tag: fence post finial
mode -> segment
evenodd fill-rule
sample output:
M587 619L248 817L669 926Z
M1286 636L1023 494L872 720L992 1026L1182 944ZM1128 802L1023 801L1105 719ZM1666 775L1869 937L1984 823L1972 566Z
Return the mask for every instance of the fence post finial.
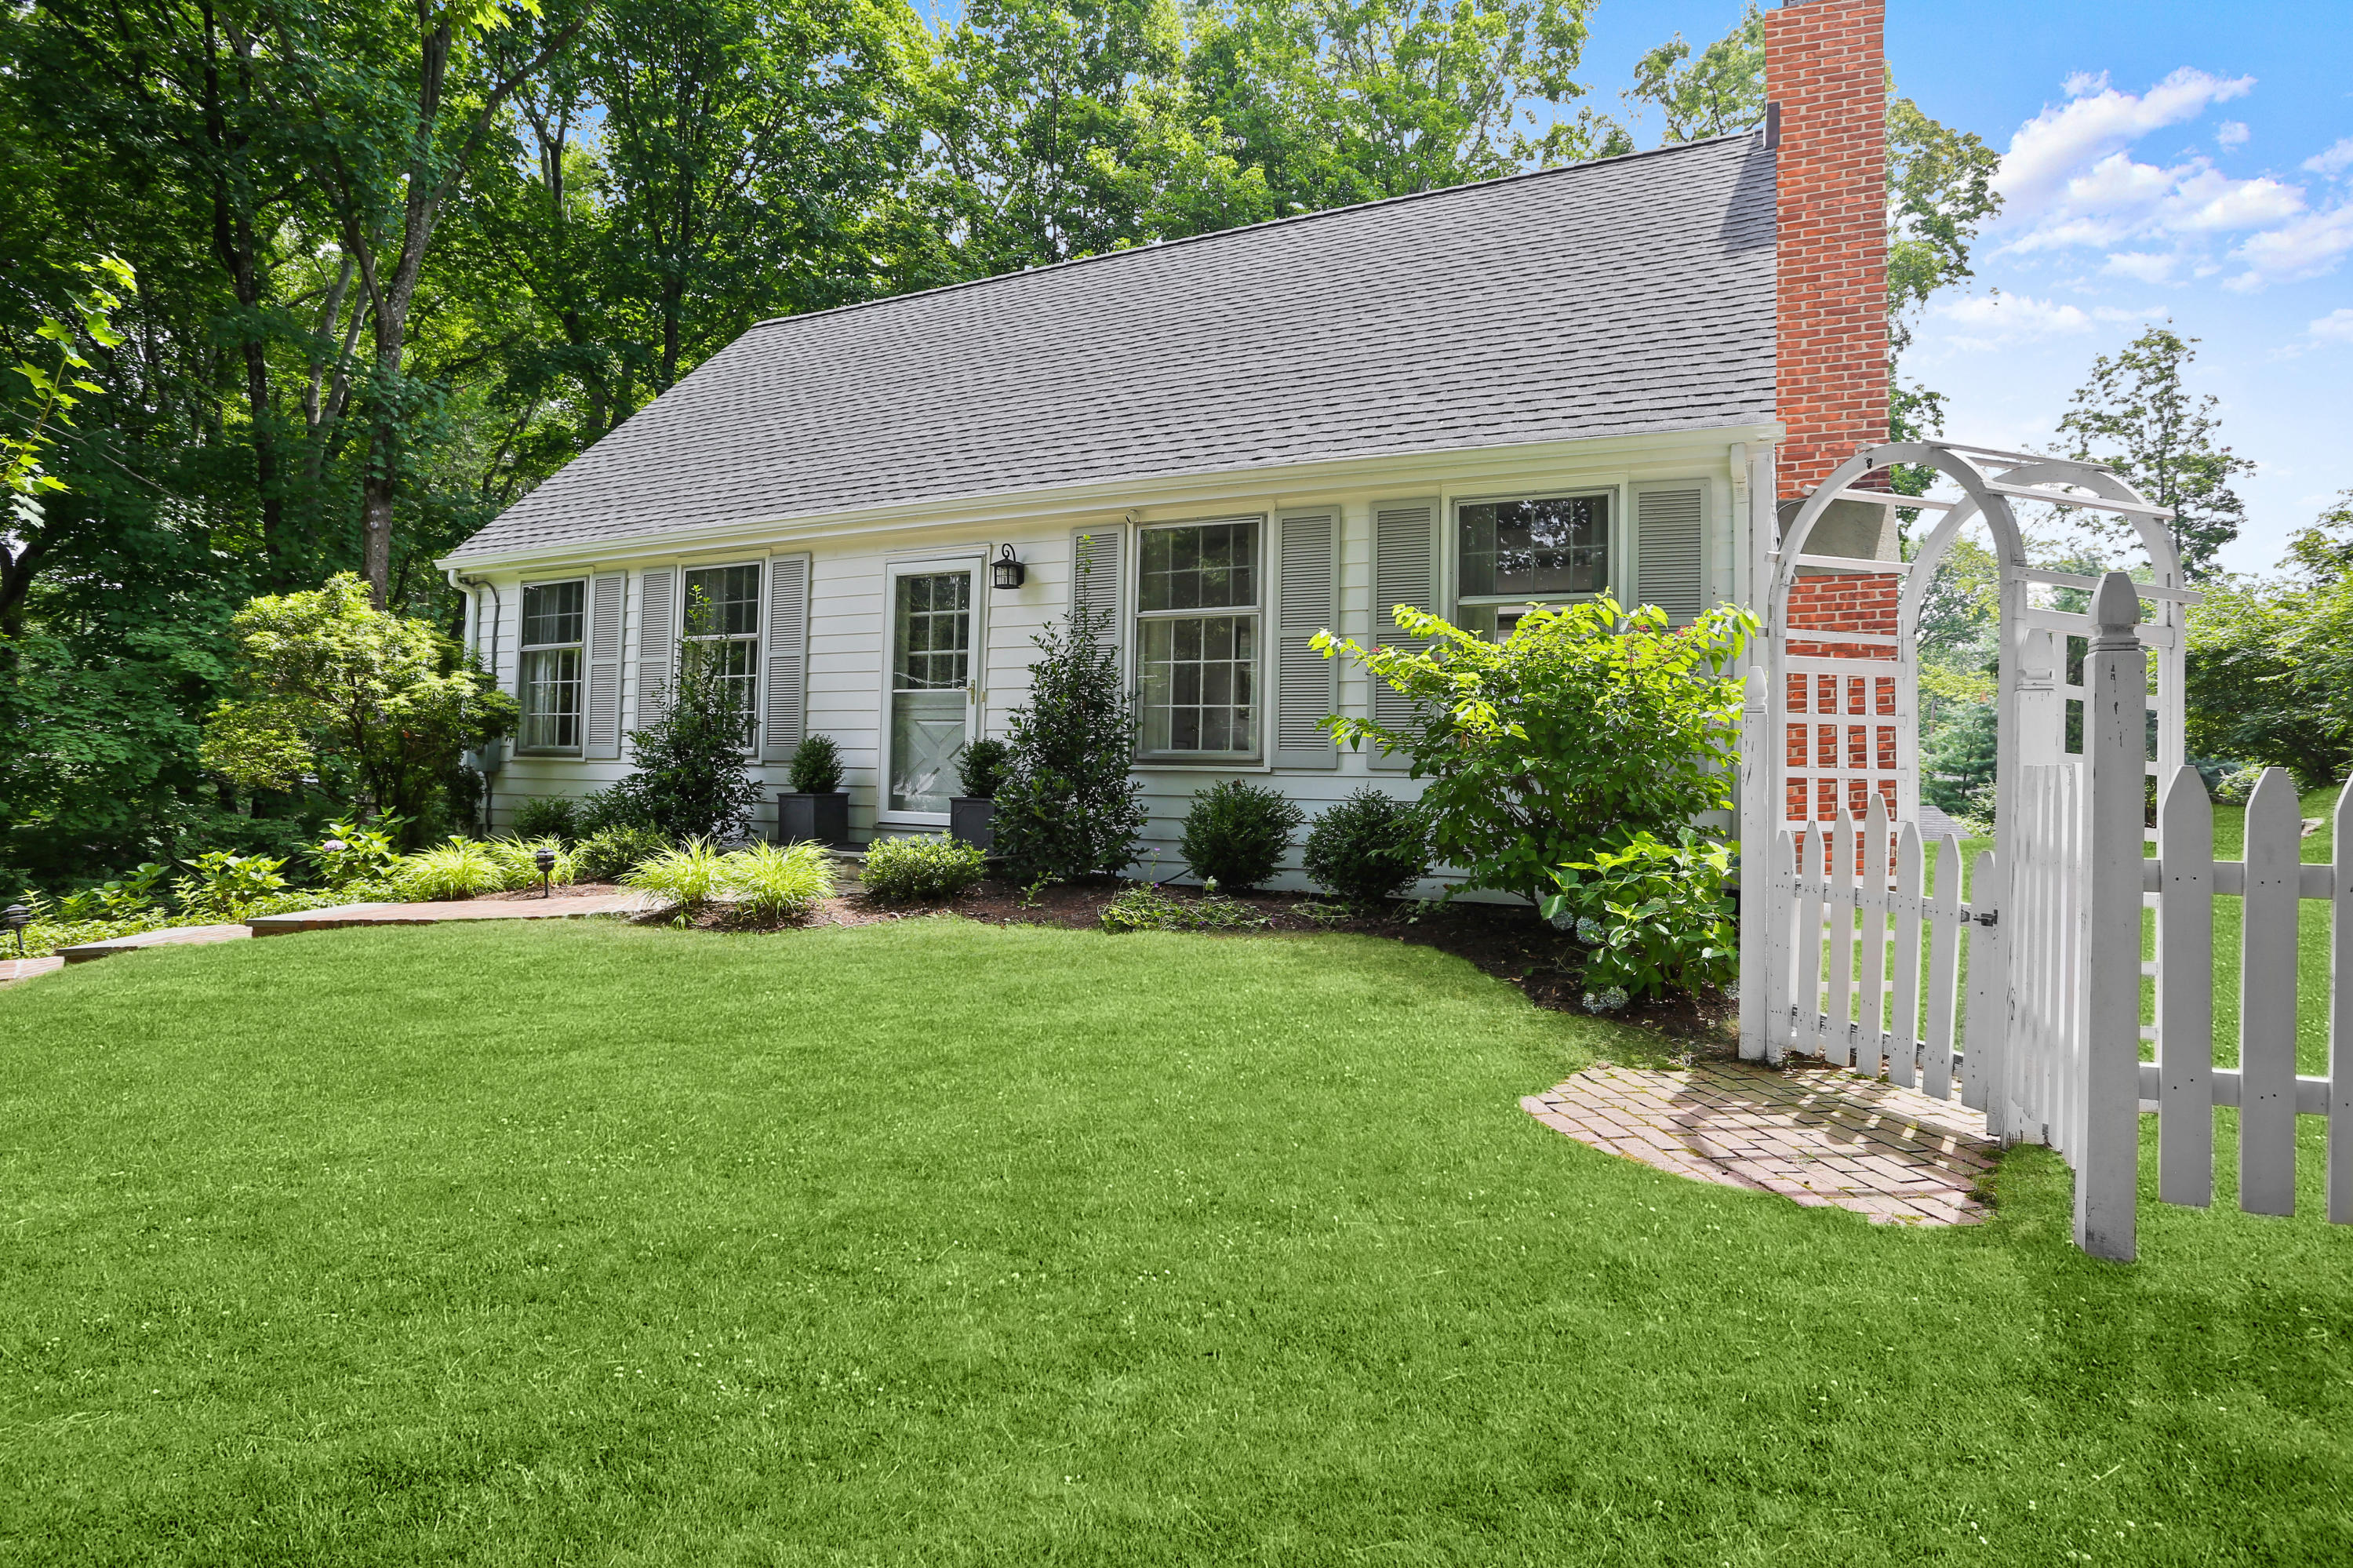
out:
M2137 586L2125 571L2110 570L2105 574L2094 597L2092 615L2099 630L2101 652L2126 652L2137 648L2140 603ZM2129 643L2129 647L2116 646L2120 641Z

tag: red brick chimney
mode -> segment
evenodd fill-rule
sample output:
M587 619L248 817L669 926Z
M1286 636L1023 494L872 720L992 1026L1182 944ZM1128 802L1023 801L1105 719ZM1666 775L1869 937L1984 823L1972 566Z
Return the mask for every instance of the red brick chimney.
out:
M1778 112L1778 406L1787 434L1777 462L1780 497L1801 497L1860 447L1886 440L1888 422L1886 83L1883 48L1883 0L1791 0L1766 16L1766 91Z
M1777 408L1786 435L1775 461L1783 518L1842 461L1888 438L1886 76L1883 51L1883 0L1790 0L1766 15L1766 89L1777 152ZM1859 815L1875 789L1897 810L1895 684L1891 645L1837 641L1839 631L1892 638L1898 632L1899 577L1808 571L1791 585L1788 654L1855 660L1855 674L1789 674L1786 815L1792 821L1828 821L1841 807ZM1809 538L1806 554L1889 559L1896 554L1888 512L1873 504L1835 503ZM1877 776L1823 776L1841 766ZM1857 487L1886 489L1885 476L1873 476Z

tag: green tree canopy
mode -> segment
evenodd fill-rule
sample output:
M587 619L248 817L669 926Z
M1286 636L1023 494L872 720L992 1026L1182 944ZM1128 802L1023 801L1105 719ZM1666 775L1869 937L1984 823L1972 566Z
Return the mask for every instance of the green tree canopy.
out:
M2230 481L2255 466L2219 442L2216 397L2193 395L2185 385L2185 372L2195 360L2197 339L2181 337L2169 323L2149 327L2116 355L2099 355L2059 424L2074 457L2112 466L2155 504L2176 510L2168 527L2186 572L2194 579L2212 573L2220 548L2237 536L2245 511ZM2126 522L2095 523L2109 537L2130 541L2137 538Z
M237 698L219 704L206 725L204 759L223 775L248 787L292 789L312 780L348 795L362 818L378 814L402 819L411 842L426 832L462 750L510 731L517 705L439 632L422 621L374 608L365 580L345 572L318 590L256 599L236 616Z

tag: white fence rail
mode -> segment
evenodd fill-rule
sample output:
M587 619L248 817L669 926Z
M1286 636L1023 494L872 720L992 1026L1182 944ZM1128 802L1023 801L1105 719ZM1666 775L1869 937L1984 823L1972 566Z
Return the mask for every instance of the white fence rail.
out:
M2148 666L2135 584L2115 572L2100 584L2084 675L2083 757L2015 770L2003 857L1979 853L1963 901L1959 844L1950 836L1925 845L1915 824L1894 825L1876 794L1860 822L1841 810L1829 827L1780 828L1744 911L1743 1054L1775 1061L1794 1051L1839 1065L1982 1108L1996 1137L2050 1144L2075 1170L2077 1243L2099 1256L2135 1256L2141 1112L2158 1116L2158 1196L2169 1203L2212 1202L2215 1107L2238 1110L2238 1205L2251 1213L2292 1214L2295 1205L2298 1116L2327 1117L2327 1216L2353 1224L2353 779L2337 800L2332 863L2303 864L2297 794L2284 771L2268 770L2246 808L2242 861L2215 861L2208 792L2193 768L2164 779L2155 859L2147 858ZM2299 907L2307 899L2330 906L2327 1075L2297 1075ZM2240 899L2238 1067L2214 1061L2214 900ZM1783 808L1758 758L1784 736L1767 731L1762 673L1751 673L1744 814L1752 844ZM2155 959L2142 959L2143 909L2156 910ZM2154 979L2154 1024L2141 1024L2145 980Z

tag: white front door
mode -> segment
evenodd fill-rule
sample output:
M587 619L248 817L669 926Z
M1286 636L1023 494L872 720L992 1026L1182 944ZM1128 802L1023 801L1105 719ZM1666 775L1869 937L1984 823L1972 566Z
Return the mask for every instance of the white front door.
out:
M891 645L885 699L885 785L881 805L885 816L944 819L958 786L956 769L976 714L978 687L978 564L895 565L889 573Z

